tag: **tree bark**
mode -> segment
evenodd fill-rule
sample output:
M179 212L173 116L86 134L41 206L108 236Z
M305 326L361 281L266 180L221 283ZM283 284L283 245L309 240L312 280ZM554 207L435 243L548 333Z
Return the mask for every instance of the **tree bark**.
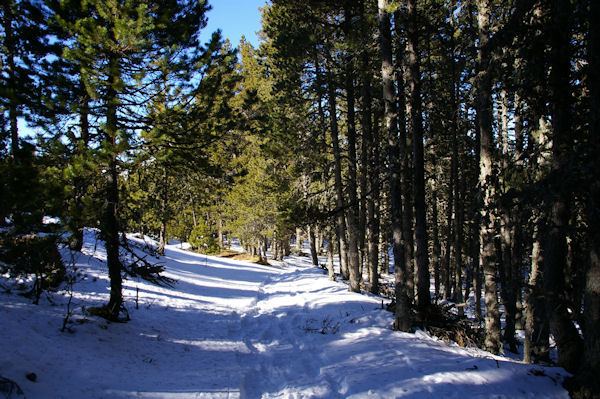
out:
M359 224L357 188L357 164L356 141L355 100L354 77L353 55L350 51L346 54L345 67L345 82L347 109L347 118L346 122L347 126L348 158L348 175L347 184L348 208L346 213L348 240L349 291L360 293L361 273L361 266L359 263ZM353 15L350 11L350 7L346 7L345 12L345 24L346 36L350 35L351 27L351 23Z
M493 152L494 148L492 122L491 83L491 79L488 71L490 59L487 44L489 40L489 25L490 13L488 0L477 0L479 41L477 60L478 68L478 74L476 82L477 112L479 121L480 145L480 165L479 184L482 196L480 214L480 264L483 270L484 276L485 306L485 321L486 331L485 346L487 350L493 353L498 353L501 347L501 330L498 297L497 274L497 263L495 258L494 237L495 233L494 224L494 217L491 210L492 202L495 192L495 183L493 173Z
M531 267L526 297L525 322L526 326L524 348L524 362L529 363L549 360L549 329L548 320L545 316L543 293L543 255L542 244L543 238L539 229L540 221L536 219L534 227L533 241L531 259Z
M434 290L436 299L440 297L440 288L442 280L444 282L444 299L450 299L450 289L449 270L440 271L441 246L439 238L438 204L438 198L437 181L434 177L431 181L432 189L431 187L432 197L431 201L432 203L432 218L431 222L432 226L432 263L434 275Z
M331 234L327 236L327 262L328 276L330 281L334 281L335 279L334 260L334 253L335 251L333 239L333 235Z
M163 255L165 254L165 248L167 241L167 230L168 216L167 212L168 202L168 174L167 167L163 165L162 170L162 182L160 195L161 199L161 223L159 237L159 244L157 250L158 254Z
M296 227L296 247L298 255L301 255L303 247L303 240L304 240L302 236L302 228L300 227Z
M328 96L330 123L330 133L332 144L334 159L334 187L336 195L336 233L339 243L340 271L343 279L349 280L348 255L347 251L348 249L344 205L345 204L344 197L342 179L341 152L339 144L339 136L337 115L336 96L333 76L331 70L328 70Z
M414 266L415 262L414 255L413 207L412 194L412 160L411 156L412 142L407 130L407 106L405 94L405 81L403 73L403 66L405 63L405 56L404 45L401 39L403 36L403 27L405 23L402 11L398 10L394 12L396 44L395 48L396 62L396 84L398 88L397 97L397 121L399 140L399 148L401 160L400 175L400 187L402 187L402 220L403 240L406 268L407 266L407 291L411 302L414 301Z
M569 179L568 165L572 145L570 112L571 102L569 77L570 63L570 52L569 48L570 34L569 25L570 3L557 0L552 0L551 5L551 67L550 80L552 107L552 161L551 168L555 181L552 188L551 207L549 220L550 224L544 250L545 254L544 267L544 285L547 292L546 309L548 313L551 332L557 345L559 364L569 371L574 372L578 368L582 354L582 341L569 316L567 305L567 294L565 288L565 276L567 253L566 231L569 221Z
M318 260L318 254L316 248L314 227L312 225L308 225L307 228L308 229L309 243L311 255L312 263L313 266L317 266L319 265Z
M453 198L454 208L453 248L454 252L453 255L455 270L455 295L457 303L463 303L463 263L462 254L464 210L463 202L464 200L464 195L461 190L459 171L459 147L461 147L462 137L459 137L459 126L460 106L458 102L460 83L454 53L455 53L454 30L454 18L451 17L453 33L450 42L452 56L450 60L450 67L452 75L452 83L450 89L451 97L450 99L453 113L451 121L452 148L451 161L451 184L454 194ZM464 307L458 307L458 316L464 316Z
M361 182L361 195L364 209L366 241L366 262L369 279L369 291L374 294L379 294L379 232L380 226L378 205L380 192L379 173L379 135L377 126L372 127L371 77L369 73L369 54L364 50L361 55L362 89L361 95L362 101L361 124L363 129L362 152L363 172Z
M501 264L500 272L501 280L501 295L504 308L505 324L503 340L509 345L509 350L514 353L517 353L517 341L515 337L516 329L516 281L517 277L513 273L514 265L513 239L512 216L511 209L506 206L501 206L499 210L501 214L500 228ZM500 93L500 103L499 120L502 142L502 171L505 172L509 166L509 134L508 127L509 123L508 116L508 98L505 88ZM503 194L507 190L504 180L502 186Z
M596 1L591 1L590 6L589 22L590 30L589 48L590 98L590 138L591 170L588 175L591 179L589 187L587 210L589 249L588 251L589 261L586 277L584 304L585 325L586 325L584 345L584 360L578 374L592 391L600 392L598 377L600 373L600 201L600 183L597 173L600 168L600 96L600 26L598 22L600 18L600 4Z
M115 88L120 81L119 60L115 54L109 54L109 73L108 80L109 84L106 94L106 118L105 139L109 146L108 151L110 158L106 174L106 201L104 213L104 234L106 242L107 263L110 281L110 298L107 308L110 319L117 320L123 304L122 293L122 279L121 272L122 266L119 257L119 240L118 211L119 195L118 184L117 155L115 151L118 125L117 112L118 100Z
M75 210L72 214L71 238L69 240L69 248L75 251L81 251L83 244L84 229L83 212L84 205L83 201L88 187L88 183L84 177L77 176L73 182L74 196L74 206ZM81 98L80 97L81 106L79 107L80 129L80 138L77 145L76 154L80 157L85 157L88 149L89 141L89 97L84 86L83 79L80 79L80 87L79 87Z
M425 192L423 126L420 81L420 71L418 43L419 38L416 0L407 0L408 29L406 46L408 59L407 77L411 110L411 127L413 143L414 189L415 215L415 236L417 247L417 308L421 311L425 311L431 304L427 229Z
M392 249L394 256L395 290L396 302L394 327L401 331L410 331L412 323L409 298L407 290L407 272L402 229L402 205L400 181L400 156L398 146L398 135L396 113L396 102L393 77L391 30L390 18L386 9L388 5L388 0L378 0L379 35L382 60L382 78L384 109L384 121L388 142L390 187L392 242Z

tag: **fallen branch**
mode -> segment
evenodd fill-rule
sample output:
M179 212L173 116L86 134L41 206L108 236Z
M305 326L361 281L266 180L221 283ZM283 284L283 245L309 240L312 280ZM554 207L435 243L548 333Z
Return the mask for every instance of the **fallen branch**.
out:
M122 268L126 273L132 277L139 277L145 280L160 286L164 286L173 287L177 282L176 280L162 275L161 274L165 269L164 264L152 263L146 259L146 256L141 256L136 253L126 243L122 243L122 248L126 251L128 256L132 259L130 262L122 262Z

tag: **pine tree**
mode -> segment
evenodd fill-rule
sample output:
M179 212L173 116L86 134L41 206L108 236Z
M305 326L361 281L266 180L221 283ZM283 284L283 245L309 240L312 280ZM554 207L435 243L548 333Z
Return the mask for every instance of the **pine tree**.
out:
M119 208L120 204L119 187L120 161L119 156L129 149L131 137L141 120L140 107L153 93L140 91L139 88L160 77L160 70L152 63L169 51L171 45L189 46L195 44L195 36L205 22L203 17L206 7L205 2L189 3L166 0L157 2L117 2L94 1L74 4L64 1L57 6L63 9L74 6L82 8L76 20L64 18L59 22L70 40L77 43L64 52L64 56L79 65L83 84L101 112L103 122L99 130L101 141L100 161L105 171L105 200L102 219L102 235L106 242L108 267L111 284L111 293L109 302L105 309L106 317L117 320L123 306L121 264L119 257ZM65 15L59 8L56 15Z

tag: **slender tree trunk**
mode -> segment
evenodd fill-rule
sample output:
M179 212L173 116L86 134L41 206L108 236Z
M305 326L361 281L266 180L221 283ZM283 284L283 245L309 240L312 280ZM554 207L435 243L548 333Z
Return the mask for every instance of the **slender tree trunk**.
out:
M475 305L474 311L476 320L480 321L483 320L481 299L482 287L480 260L480 253L479 255L480 248L479 229L474 232L474 236L471 245L471 251L470 249L472 264L472 282L474 295ZM475 226L479 227L479 213L476 218Z
M452 183L454 175L451 171L450 176L450 184L448 188L448 203L446 206L446 246L444 252L444 273L445 277L444 281L446 288L444 291L444 299L453 299L456 303L456 288L452 283L454 279L452 271L452 246L454 243L454 230L452 224L452 213L454 210L454 188ZM451 294L452 287L454 287L454 299ZM452 171L452 166L450 168Z
M505 326L503 339L509 346L509 350L514 353L517 353L517 341L515 337L516 329L516 285L515 281L516 277L513 274L514 265L513 241L512 214L511 210L505 206L499 208L500 214L500 231L501 263L500 273L501 279L501 295L504 308ZM508 118L508 97L505 89L502 89L500 97L500 103L499 120L502 142L502 155L501 162L503 174L509 168L509 134L508 127L509 123ZM506 191L506 184L503 179L502 186L503 193Z
M455 54L456 48L454 38L454 17L451 17L452 33L450 41L452 56L450 60L452 77L452 83L450 89L453 114L451 122L452 145L451 166L451 183L454 193L454 241L453 246L454 252L453 256L455 268L456 278L455 296L458 303L462 303L464 299L462 291L463 287L463 266L462 249L464 226L464 207L463 203L464 199L464 194L461 190L459 171L459 147L461 147L462 137L459 137L459 128L460 106L458 101L460 84ZM458 307L458 316L464 316L464 307Z
M469 300L472 287L473 266L468 255L467 248L465 248L468 244L467 240L463 237L466 234L465 229L466 225L465 221L467 216L465 207L467 195L466 182L466 172L460 173L460 186L458 202L460 206L458 210L457 225L457 241L459 241L455 247L457 252L456 257L458 262L460 259L459 267L464 266L464 295L463 297L465 301ZM467 163L465 159L466 155L461 155L461 163L462 167L465 167Z
M321 253L322 248L323 236L322 230L318 224L314 224L313 227L315 231L314 233L315 235L315 249L318 255L322 254Z
M299 255L300 255L302 251L303 245L302 228L300 227L296 227L296 246L298 254Z
M456 169L455 182L455 190L456 194L455 203L455 232L454 237L455 241L454 248L455 270L456 276L456 299L458 303L463 303L468 297L468 293L467 291L463 297L463 264L462 249L463 231L464 233L463 224L464 216L463 199L460 195L458 172ZM464 316L464 307L459 307L458 312L459 316Z
M524 139L523 130L523 123L522 119L523 109L523 101L520 95L515 91L514 98L514 112L513 121L514 125L515 145L515 153L517 164L520 165L523 163Z
M368 200L368 256L368 263L370 271L370 279L371 293L375 294L379 294L379 253L380 249L379 245L380 227L380 192L378 166L380 163L380 158L378 146L379 138L378 129L374 130L371 161L369 173L371 183L370 188L370 194Z
M74 209L72 216L71 236L69 240L69 248L75 251L81 251L83 245L84 223L82 215L84 211L84 197L87 191L88 184L85 178L80 177L76 177L73 183L74 193ZM77 146L76 153L79 157L85 157L88 149L89 141L89 97L84 87L84 83L80 79L81 105L79 109L80 127L81 135Z
M427 228L425 192L423 128L420 82L420 70L418 50L418 42L419 38L416 0L407 0L408 21L407 48L408 62L408 83L411 107L411 125L414 157L413 161L414 169L415 235L417 247L417 306L419 310L424 311L431 305Z
M108 151L111 155L106 174L106 201L104 213L104 237L106 241L107 263L110 281L110 298L107 308L110 319L117 320L123 304L122 293L122 281L121 270L122 266L119 257L119 244L118 207L119 200L117 158L114 147L116 143L118 123L117 116L118 100L115 89L120 80L119 61L116 55L110 53L109 60L109 73L108 80L109 84L106 95L106 118L105 139L111 145Z
M307 226L308 232L310 249L312 262L313 266L317 266L319 265L318 260L318 254L316 249L316 245L315 241L316 241L314 228L311 224Z
M395 328L401 331L410 331L412 324L409 298L407 290L407 271L405 258L402 226L402 209L400 179L400 157L398 146L398 122L396 118L396 101L394 88L391 40L391 26L389 14L386 9L388 5L388 0L378 0L379 34L382 59L382 77L385 131L388 139L388 151L390 159L389 169L390 181L390 191L392 226L392 249L394 256L395 290L396 301L395 316Z
M586 275L586 280L584 304L584 312L586 328L584 346L584 361L578 373L592 392L600 392L598 377L600 373L600 210L600 182L596 172L600 169L600 64L600 27L598 23L600 19L600 3L592 0L589 19L590 33L589 45L590 103L590 123L591 171L588 175L590 179L587 210L589 249L589 263Z
M347 122L348 160L348 168L347 191L349 205L346 213L348 240L348 264L350 281L349 291L360 293L361 269L359 262L359 224L357 186L357 165L356 142L354 71L352 60L352 54L348 54L345 67L345 82L347 106ZM346 9L346 27L350 26L348 21L351 21L352 15Z
M377 201L371 198L368 202L368 218L369 222L368 229L368 262L370 282L370 292L377 295L379 292L379 271L378 267L379 263L378 261L379 253L379 222Z
M381 263L381 273L386 274L390 273L389 265L390 261L389 246L389 241L387 237L389 235L382 229L380 229L380 247L382 252Z
M219 248L222 250L224 247L224 243L223 224L223 219L221 215L220 214L218 215L217 226L218 230L217 233L219 245Z
M570 42L569 20L570 10L569 3L558 0L552 0L551 5L552 24L551 33L552 42L550 84L552 91L552 161L551 170L555 175L556 181L551 199L550 226L545 246L544 281L547 294L546 308L550 319L550 329L558 348L559 364L569 371L575 371L578 367L583 353L581 339L571 320L567 309L564 271L566 270L567 250L566 231L569 220L569 189L566 185L569 181L568 167L569 157L572 147L570 112L571 105L569 75L570 59L569 40Z
M361 97L362 101L361 124L363 128L362 153L363 172L361 181L364 213L365 217L365 228L367 241L366 256L366 263L370 281L369 291L374 294L379 294L379 226L378 205L380 192L379 173L379 130L377 126L372 128L372 109L371 86L371 77L369 73L369 57L367 52L363 51L361 55L362 89Z
M444 283L444 298L449 299L450 284L449 283L449 270L440 271L441 246L439 238L438 204L438 198L437 181L434 177L431 181L432 189L431 187L432 197L432 248L432 260L434 276L434 290L436 299L440 297L440 287L442 280Z
M190 198L190 204L192 213L192 217L193 227L197 226L197 219L195 209L195 203L194 196L192 192L190 187L188 187Z
M545 314L543 292L543 278L542 274L543 266L542 233L539 228L540 221L536 220L534 224L534 229L531 262L531 267L526 297L525 322L526 326L524 346L524 362L529 363L549 360L549 329L548 320Z
M395 35L397 39L397 44L395 48L396 60L396 83L398 88L397 99L397 121L399 140L399 149L401 158L400 177L402 215L402 235L404 250L407 278L407 290L410 302L414 301L414 266L415 262L414 255L413 207L412 194L412 167L411 156L412 142L407 130L407 106L405 94L405 80L402 72L405 61L405 56L404 47L401 41L403 34L404 19L401 10L394 11L395 29Z
M159 236L159 243L157 251L160 255L164 255L165 248L167 241L167 230L168 216L167 212L168 200L168 176L167 167L163 165L162 170L163 174L162 179L163 180L161 190L161 224Z
M446 299L450 298L451 287L454 287L454 296L452 299L457 302L456 294L457 296L456 288L452 283L453 272L451 258L452 260L452 252L454 241L453 217L454 205L454 187L453 183L454 175L453 173L454 167L453 163L451 165L450 184L448 188L448 196L446 212L446 240L445 245L444 268L446 278L445 281L447 290L445 296ZM451 159L451 163L455 161L453 157Z
M334 281L335 279L334 260L334 253L335 251L333 239L334 239L332 234L331 234L327 236L327 262L328 276L330 281Z
M482 196L481 204L480 237L480 264L483 269L485 296L485 318L486 332L485 345L486 349L493 353L498 353L501 347L501 331L497 279L497 264L494 251L494 217L491 211L492 202L495 192L495 185L493 173L493 152L494 148L492 122L491 81L488 70L489 60L489 51L486 47L489 40L489 25L490 13L488 0L477 0L479 37L478 60L478 73L476 85L477 108L480 130L480 167L479 184Z
M513 224L513 229L512 234L514 242L514 252L513 273L516 283L515 289L516 293L516 304L515 327L518 331L524 329L525 324L523 310L524 310L523 295L523 271L524 267L523 260L525 256L526 245L525 242L526 233L521 227L528 218L529 210L517 209L517 215ZM513 118L515 141L515 149L516 165L521 166L524 162L524 141L522 116L523 112L523 101L517 91L514 92L514 114ZM516 67L519 68L520 63L517 59Z
M510 214L508 209L502 209L502 218L500 232L502 257L501 278L502 287L501 292L502 299L505 311L504 313L505 317L504 342L508 343L510 351L514 353L518 353L517 348L517 342L515 337L516 315L516 303L515 276L513 276L513 266L512 237L510 223Z
M333 77L331 71L328 71L328 96L330 119L330 133L332 144L334 159L334 185L336 196L336 206L337 210L336 217L336 232L339 243L340 269L341 273L343 279L348 280L350 276L348 264L348 248L344 206L345 202L344 197L342 179L341 152L339 144L339 138L337 114L336 97Z

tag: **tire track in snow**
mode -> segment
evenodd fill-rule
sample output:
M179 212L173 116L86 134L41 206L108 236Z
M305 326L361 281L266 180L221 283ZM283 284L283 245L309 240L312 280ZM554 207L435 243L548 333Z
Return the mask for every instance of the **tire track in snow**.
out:
M241 396L251 398L261 397L265 398L276 397L332 397L333 392L329 382L320 377L320 353L318 344L306 339L306 335L311 333L305 323L311 318L306 296L296 291L293 284L301 275L301 270L287 266L284 270L293 269L274 277L269 277L261 284L257 293L257 303L241 318L241 331L243 340L252 353L252 358L242 379ZM288 386L294 386L294 395L287 391ZM297 387L302 387L302 394L298 394Z

